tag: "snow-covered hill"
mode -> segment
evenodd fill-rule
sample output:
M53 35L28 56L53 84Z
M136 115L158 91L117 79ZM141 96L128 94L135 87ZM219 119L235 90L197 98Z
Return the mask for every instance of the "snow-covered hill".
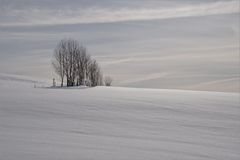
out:
M66 89L34 88L31 82L28 87L24 87L18 83L11 82L11 86L7 85L8 81L2 77L0 85L0 159L5 160L92 160L159 160L178 159L191 160L195 159L240 160L240 117L239 94L235 93L227 93L192 91L149 89L141 89L110 87L99 87L83 89Z

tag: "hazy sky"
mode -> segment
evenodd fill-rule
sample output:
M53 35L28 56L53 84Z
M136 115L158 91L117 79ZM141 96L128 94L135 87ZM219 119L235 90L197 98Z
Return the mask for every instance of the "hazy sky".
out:
M101 66L105 75L111 75L114 79L114 85L120 86L187 89L200 90L231 91L238 91L239 85L239 0L130 0L35 0L0 0L0 73L18 74L43 79L51 80L54 75L51 66L51 59L54 48L59 40L63 38L73 38L77 40L87 47L90 54L97 59Z

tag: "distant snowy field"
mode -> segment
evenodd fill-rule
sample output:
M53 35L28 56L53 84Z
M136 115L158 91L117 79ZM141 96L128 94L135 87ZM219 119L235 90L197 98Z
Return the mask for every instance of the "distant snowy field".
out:
M239 94L235 93L225 93L194 91L167 90L155 89L139 89L114 87L76 88L67 89L33 88L34 81L0 75L0 159L3 160L171 160L175 159L190 160L208 160L212 159L221 160L240 160L240 115Z

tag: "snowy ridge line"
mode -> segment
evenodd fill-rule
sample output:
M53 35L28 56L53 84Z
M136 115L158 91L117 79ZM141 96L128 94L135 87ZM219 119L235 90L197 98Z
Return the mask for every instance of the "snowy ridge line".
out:
M6 81L17 82L23 82L34 83L38 83L42 84L47 82L41 81L40 81L33 79L30 77L19 75L12 74L0 73L0 80Z

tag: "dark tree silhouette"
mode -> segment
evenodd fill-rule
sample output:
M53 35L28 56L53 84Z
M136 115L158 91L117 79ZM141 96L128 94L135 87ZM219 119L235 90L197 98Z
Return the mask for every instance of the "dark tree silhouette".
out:
M52 63L53 67L55 70L56 74L60 77L61 81L61 88L63 85L63 83L65 75L64 64L65 66L65 54L66 56L65 49L65 42L62 40L61 40L55 49L54 52Z
M61 86L62 88L64 81L65 76L66 78L66 82L67 86L82 85L86 85L93 86L102 85L102 75L101 70L96 60L92 59L90 55L86 53L88 52L87 51L85 47L79 45L78 41L71 39L62 39L57 45L54 51L52 63L53 67L55 70L56 74L60 77L61 81Z

